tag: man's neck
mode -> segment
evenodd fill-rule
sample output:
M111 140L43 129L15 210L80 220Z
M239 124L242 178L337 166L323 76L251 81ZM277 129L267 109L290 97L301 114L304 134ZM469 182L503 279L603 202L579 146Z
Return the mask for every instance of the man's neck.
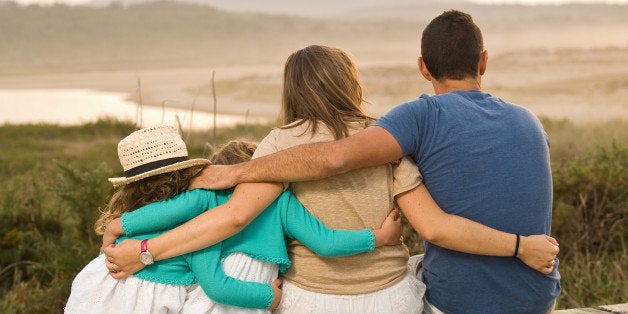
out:
M455 80L445 79L440 81L432 80L432 84L436 95L448 93L454 91L462 91L477 90L481 90L480 77L474 78L469 77L462 80Z

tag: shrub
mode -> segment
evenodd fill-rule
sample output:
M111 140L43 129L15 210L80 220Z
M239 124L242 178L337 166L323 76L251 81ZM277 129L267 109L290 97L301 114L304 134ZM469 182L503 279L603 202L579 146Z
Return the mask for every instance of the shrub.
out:
M0 125L0 144L8 149L0 151L0 160L12 166L0 168L0 182L4 188L0 192L0 313L62 313L73 278L99 252L100 240L93 231L93 223L110 195L111 187L105 178L119 175L120 168L115 151L116 143L135 128L129 124L103 120L96 123L70 127L43 125L22 126ZM583 138L584 131L567 122L552 122L547 128L553 141L554 208L553 235L561 242L560 265L563 293L559 298L560 307L569 308L626 302L628 296L624 286L628 253L626 247L627 180L628 149L625 143L604 144L596 148L578 146L578 151L573 150L573 146L560 143L575 143L575 138ZM215 137L213 132L187 134L190 156L208 155L214 147L230 139L244 137L260 141L273 125L241 126L218 129ZM413 255L424 251L420 238L404 219L404 240ZM620 129L627 129L622 123Z
M554 167L554 176L555 202L553 225L553 233L561 244L561 264L559 269L561 273L563 290L560 300L562 308L572 308L593 305L621 303L628 299L628 291L625 287L628 258L626 225L628 210L628 148L613 145L609 148L600 148L596 151Z

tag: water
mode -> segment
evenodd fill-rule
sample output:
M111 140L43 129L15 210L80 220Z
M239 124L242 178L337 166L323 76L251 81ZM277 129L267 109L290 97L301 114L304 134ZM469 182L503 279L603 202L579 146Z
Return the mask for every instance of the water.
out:
M94 121L106 117L113 117L120 120L133 122L141 120L141 126L149 126L158 124L181 125L183 129L204 130L213 128L214 124L213 114L195 111L192 115L188 109L174 108L167 108L143 106L140 114L136 103L126 100L127 95L123 93L105 92L80 89L16 89L14 90L0 90L0 124L6 124L47 123L63 125L76 125ZM231 126L240 123L264 122L256 120L247 122L244 116L217 114L216 119L216 127Z

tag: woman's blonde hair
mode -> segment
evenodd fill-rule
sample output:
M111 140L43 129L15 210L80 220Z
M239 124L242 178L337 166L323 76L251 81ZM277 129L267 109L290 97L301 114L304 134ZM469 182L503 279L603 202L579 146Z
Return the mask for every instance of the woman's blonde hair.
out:
M312 45L295 52L288 57L284 70L284 81L282 101L281 123L285 125L300 121L284 128L294 127L309 121L312 127L311 132L316 133L318 121L324 123L331 131L336 139L342 138L349 135L347 123L353 121L369 123L375 120L365 113L362 108L363 99L362 88L357 69L349 55L342 50L337 48L318 45Z

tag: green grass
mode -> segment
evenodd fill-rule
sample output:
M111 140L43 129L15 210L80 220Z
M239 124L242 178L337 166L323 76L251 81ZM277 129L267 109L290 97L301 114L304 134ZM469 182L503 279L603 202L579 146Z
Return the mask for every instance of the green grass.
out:
M106 203L112 188L105 179L122 174L116 151L117 142L136 128L132 124L113 120L103 120L78 126L36 125L0 125L0 182L3 188L0 192L0 313L61 313L75 275L98 253L100 238L94 234L92 226L100 210ZM627 259L626 238L628 143L628 124L620 121L585 126L544 119L543 123L550 137L555 190L553 234L561 243L560 264L563 292L558 303L561 308L573 308L625 302L628 298L625 287ZM271 129L273 125L239 125L232 128L219 128L214 136L213 131L184 133L191 157L209 156L215 146L235 138L262 139ZM406 225L403 237L413 253L422 251L421 239Z

